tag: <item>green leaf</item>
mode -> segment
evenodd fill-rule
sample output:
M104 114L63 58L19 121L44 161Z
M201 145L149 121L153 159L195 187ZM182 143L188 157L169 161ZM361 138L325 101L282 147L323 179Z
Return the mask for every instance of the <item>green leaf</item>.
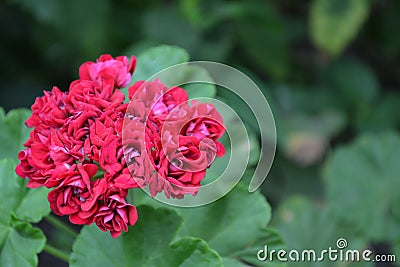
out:
M314 0L311 6L310 17L310 28L312 39L315 45L332 55L339 55L347 45L354 39L368 16L370 5L368 0Z
M10 216L0 207L1 216L0 217L0 267L13 267L38 266L38 259L36 254L42 250L46 242L46 238L40 229L33 227L28 223L16 220Z
M324 173L327 185L327 193L329 201L337 215L346 222L353 225L363 232L366 236L375 241L392 240L400 237L400 231L396 217L397 209L396 205L400 204L398 189L400 186L400 179L398 179L400 171L400 166L398 162L398 157L400 150L400 138L398 134L390 133L376 135L363 135L350 145L336 149L327 163Z
M183 81L189 81L187 80L196 81L206 81L211 83L192 83L182 86L187 92L190 99L201 97L207 97L211 98L215 97L217 90L213 80L205 69L201 68L197 66L187 66L184 70L184 76L182 80L178 81L179 80L174 81L175 84L179 84Z
M187 62L189 59L189 54L183 49L179 47L175 46L162 45L162 46L153 47L138 55L137 60L137 64L136 69L132 77L133 81L143 80L147 80L153 75L164 69L174 65Z
M250 194L243 186L238 185L235 189L223 198L213 203L206 206L190 208L191 209L179 209L179 214L183 217L184 222L180 232L181 236L189 235L199 237L207 241L213 249L215 249L222 255L229 255L245 247L251 242L259 237L260 231L266 226L270 219L271 215L271 211L270 207L263 196L259 193Z
M238 260L231 258L224 258L222 259L223 265L223 266L230 267L240 267L249 266L244 263L243 263Z
M367 248L367 244L364 239L359 237L354 229L348 227L335 217L326 206L316 205L304 197L293 196L282 203L278 210L273 224L277 226L285 241L288 246L287 251L296 250L300 251L300 255L303 250L308 250L313 249L316 253L316 257L320 256L322 251L330 248L337 249L336 243L338 239L343 238L347 239L348 247L345 249L353 249L361 251ZM344 262L338 261L331 261L325 254L324 261L308 261L306 266L314 267L338 267L343 266ZM373 267L371 263L361 261L352 263L346 261L346 266L352 266ZM300 261L297 262L293 261L288 264L290 266L304 266L304 262Z
M26 109L16 109L12 110L5 115L4 111L0 106L0 159L5 158L11 158L16 159L19 151L23 149L23 145L29 137L29 134L31 130L26 127L24 123L26 119L30 116L30 111Z
M347 59L342 59L335 62L328 68L329 75L327 83L339 93L341 97L340 99L346 104L349 109L354 110L354 107L358 107L369 106L376 98L379 92L379 83L375 73L368 65L357 59L351 58L345 58Z
M259 141L256 135L252 130L248 129L247 128L249 139L250 147L249 166L255 166L258 164L261 151L260 150L260 146Z
M244 266L240 261L249 262L256 266L266 266L263 262L257 261L257 252L264 247L265 244L270 244L274 248L283 248L284 244L282 240L275 231L266 227L270 219L271 213L270 207L263 196L260 192L249 193L246 186L240 184L227 195L211 204L202 207L182 208L173 208L183 219L183 223L178 234L179 237L192 236L200 238L206 241L212 249L216 250L225 262L239 261L235 264L242 264L237 266ZM148 204L159 207L165 205L157 201L144 194L135 194L137 205ZM286 266L285 265L272 265L267 266Z
M400 104L400 93L393 93L389 92L384 95L382 99L381 99L375 104L373 109L366 109L366 112L357 118L356 125L358 132L366 132L364 131L378 132L389 131L387 130L395 129L400 127L400 114L398 111Z
M257 255L258 251L263 249L267 245L268 249L277 251L286 249L286 247L282 238L280 234L274 229L269 227L261 229L258 238L253 240L253 242L243 249L233 254L228 257L225 256L223 259L231 260L240 259L240 265L236 262L234 266L249 266L250 263L251 266L284 267L288 265L284 262L276 261L272 261L263 262L257 259ZM229 267L232 265L224 265Z
M128 232L123 234L119 238L113 239L109 234L101 232L95 225L84 227L73 247L73 251L70 262L71 267L88 266L106 267L113 266L169 266L173 267L178 266L222 266L221 260L217 253L209 248L207 244L202 240L197 238L187 237L183 238L171 243L171 241L175 236L183 220L174 211L167 209L157 209L147 206L138 207L139 219L135 226L131 227Z
M170 247L175 250L175 255L173 254L170 256L173 258L172 262L176 260L175 258L178 254L181 259L177 260L181 262L177 266L185 267L198 266L202 266L206 267L211 266L222 266L221 258L216 252L212 250L206 242L201 239L192 237L183 237L177 241L170 244ZM173 264L168 266L174 266Z
M27 181L17 176L15 172L16 163L15 162L19 150L22 149L22 144L28 139L30 130L24 125L24 121L29 117L30 111L22 109L12 110L5 116L4 111L0 108L0 193L0 256L0 267L10 267L37 266L38 262L36 254L42 250L46 240L41 230L33 227L29 223L19 220L25 220L31 222L38 222L44 216L50 212L49 205L47 201L47 189L43 188L33 190L29 189L25 186Z
M284 248L283 242L273 230L265 228L270 220L271 212L270 207L260 192L251 193L247 192L246 187L239 184L234 190L220 200L206 206L187 209L178 209L179 214L183 217L184 221L183 225L179 234L181 236L189 235L198 237L203 239L224 258L232 258L251 263L256 266L265 266L262 262L258 261L256 256L258 251L263 248L265 244L270 243L273 248ZM270 266L283 266L281 265L267 265Z
M39 222L43 216L47 215L50 211L49 205L47 198L48 189L42 187L34 189L30 189L26 187L26 180L17 176L15 173L15 169L16 165L14 161L10 159L2 159L0 162L0 207L9 217L12 213L14 215L19 219L26 220L30 222Z
M216 88L213 82L213 80L205 69L194 65L185 65L177 68L171 73L162 73L151 79L152 81L159 77L162 82L168 86L181 86L188 92L189 98L206 97L214 97L216 94ZM164 45L148 49L137 56L137 67L133 76L133 81L146 80L150 78L155 74L169 67L189 61L189 54L183 49L176 46L170 46ZM207 83L204 82L200 83L195 81L206 81ZM186 84L191 81L194 83ZM122 90L126 92L126 89Z
M224 262L235 262L241 266L247 266L239 261L253 262L257 266L265 266L263 262L258 262L256 256L257 252L264 247L265 244L270 244L274 248L279 249L284 247L284 243L277 233L273 229L265 228L270 218L270 208L264 197L259 192L253 193L246 192L247 186L239 184L229 194L213 203L206 206L191 208L172 208L184 218L182 227L179 232L179 236L195 236L203 239L222 256ZM136 191L134 195L130 194L131 199L138 205L151 205L157 207L164 207L165 205L153 199L145 193ZM287 265L265 265L267 266L285 266Z
M337 99L337 92L329 88L325 88L317 86L307 86L279 85L273 87L273 92L274 98L272 98L276 101L276 105L281 111L281 113L286 113L290 112L294 114L297 112L301 111L308 114L319 114L321 110L332 110L340 108L337 102L342 99ZM331 80L326 84L331 85Z

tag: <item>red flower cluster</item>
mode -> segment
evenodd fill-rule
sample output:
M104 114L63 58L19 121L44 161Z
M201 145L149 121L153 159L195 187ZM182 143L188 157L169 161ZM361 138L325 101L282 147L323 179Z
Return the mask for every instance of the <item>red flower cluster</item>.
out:
M224 134L223 120L212 104L194 103L189 105L186 91L178 87L169 89L159 81L149 82L136 82L129 90L130 104L125 103L125 96L119 89L129 84L136 64L136 58L118 57L114 59L109 55L103 55L95 62L85 62L79 69L80 79L72 82L68 92L62 92L55 86L51 92L44 92L44 96L37 98L32 107L32 115L26 122L27 126L33 128L29 140L24 144L26 148L18 154L20 162L16 169L17 175L29 179L27 186L31 188L42 186L54 189L47 194L51 210L58 215L68 215L71 222L77 224L88 224L95 223L102 231L109 231L113 237L117 237L138 219L136 208L125 200L129 189L141 187L149 185L152 196L163 190L167 196L181 198L187 193L196 194L207 169L215 157L224 155L224 147L216 140Z
M194 195L198 192L201 182L205 176L207 167L213 162L215 155L222 156L225 152L223 145L216 140L224 134L225 129L222 122L222 118L213 105L194 101L189 106L187 91L178 87L168 88L158 80L150 82L137 81L129 90L130 105L127 110L123 133L123 142L126 147L125 154L129 168L135 180L140 186L149 185L151 196L155 195L163 190L167 197L183 198L186 193Z

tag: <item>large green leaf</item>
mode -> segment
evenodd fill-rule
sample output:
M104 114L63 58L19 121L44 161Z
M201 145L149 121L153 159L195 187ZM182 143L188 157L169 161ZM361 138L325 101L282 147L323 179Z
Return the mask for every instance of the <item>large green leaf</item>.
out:
M25 120L30 116L30 111L23 109L17 109L11 110L6 116L4 111L0 106L0 158L17 158L18 151L23 148L22 144L23 145L29 137L30 130L24 124Z
M224 266L231 267L229 263L230 261L234 261L235 266L241 266L243 267L251 265L251 266L284 267L288 265L285 262L275 261L262 261L257 258L258 251L263 250L266 245L269 250L273 250L277 251L285 249L286 247L280 233L278 233L275 229L271 228L264 228L259 231L258 238L253 240L246 247L239 250L230 255L223 257Z
M182 86L187 92L190 99L201 97L205 97L212 98L215 96L217 91L212 79L206 70L197 66L187 66L184 70L184 76L181 81L177 80L173 82L176 84L180 84L183 81L193 81L193 83L187 84ZM206 81L211 83L196 83L196 81Z
M339 54L355 37L369 13L369 0L314 0L311 6L310 17L310 25L311 35L314 42L318 47L333 55Z
M112 266L116 267L121 266L169 266L173 267L178 266L222 266L221 260L217 253L209 248L207 244L202 240L198 238L188 237L183 238L171 243L177 232L182 222L181 217L177 215L174 211L166 209L157 209L147 206L138 207L139 219L136 225L130 228L129 232L123 234L118 239L113 239L109 234L101 232L96 226L85 227L80 234L73 247L73 251L70 262L71 267L88 266L103 266L107 267Z
M233 261L240 266L247 266L242 263L247 262L257 266L286 266L282 263L268 263L269 265L257 260L257 252L264 247L265 244L269 244L272 248L277 249L283 248L284 244L278 233L271 229L266 228L271 216L271 209L262 194L258 192L253 193L249 193L246 186L240 184L227 195L211 204L202 207L182 208L173 208L183 217L183 223L178 235L182 237L185 236L192 236L200 238L204 240L215 250L223 257L223 261L230 263ZM145 204L149 204L155 206L161 206L165 205L156 201L143 193L138 192L135 201L138 205Z
M13 214L19 219L26 220L30 222L36 222L40 221L42 217L48 214L50 210L47 198L48 189L42 187L34 189L30 189L26 187L26 180L17 176L15 173L15 169L16 165L14 161L10 159L2 159L0 162L0 206L8 215Z
M171 255L167 255L171 257L171 265L168 266L174 266L173 262L179 262L177 266L187 267L196 266L202 266L206 267L211 266L222 266L222 262L220 257L217 252L211 249L207 243L203 240L198 238L190 237L183 237L169 246L177 252Z
M137 67L133 75L133 81L144 80L160 78L161 81L168 86L184 85L182 87L186 89L190 98L205 97L214 97L216 93L216 88L211 77L206 70L198 66L188 65L178 67L170 72L164 72L159 75L152 77L155 74L169 67L189 61L189 54L182 48L175 46L162 45L148 49L137 56ZM196 83L196 81L206 81L210 83ZM190 84L185 84L190 81L194 82ZM122 90L126 93L126 89ZM131 52L126 53L131 55Z
M14 217L7 215L7 212L0 207L0 267L31 267L38 265L38 259L36 254L42 250L46 241L46 238L40 229L33 227L29 223L16 220Z
M201 207L197 207L186 209L179 209L179 213L184 218L184 222L180 232L181 237L187 235L200 237L207 241L211 247L215 249L222 255L229 255L247 246L249 242L259 237L260 230L264 228L270 220L271 210L268 204L260 193L251 194L245 190L244 186L239 185L233 191L223 198L211 204Z
M327 163L324 175L326 179L328 199L337 215L345 221L355 226L368 237L376 241L385 239L392 240L400 237L399 220L397 215L400 208L400 199L398 189L400 186L400 181L399 177L400 169L398 158L400 151L400 139L399 134L389 133L378 135L365 135L359 138L353 143L347 146L336 149Z
M346 239L348 246L346 249L353 249L361 251L367 248L367 244L362 238L358 237L356 232L352 229L347 227L336 218L326 206L316 205L304 197L292 197L284 202L280 207L274 220L274 223L279 230L288 246L287 251L298 250L301 256L302 250L315 250L317 259L320 256L322 251L330 248L337 249L337 240L341 238ZM326 254L323 261L307 261L307 266L314 267L325 267L356 266L369 267L374 266L370 263L364 262L354 262L354 263L339 261L330 261ZM305 266L303 261L289 261L288 266Z
M263 196L258 192L249 194L245 186L239 185L224 198L206 206L187 209L179 209L179 213L184 219L183 225L179 234L182 236L187 235L199 237L207 241L211 248L215 249L223 258L231 258L250 263L256 266L265 266L263 262L258 261L256 256L258 251L263 248L265 244L269 244L274 248L284 248L283 243L279 236L270 229L265 228L270 220L271 212L270 207ZM272 264L266 266L282 266L285 264Z
M30 130L23 124L31 112L23 109L13 110L5 116L4 111L0 108L0 193L0 267L12 267L37 266L38 262L36 254L42 250L46 240L41 230L31 226L28 222L37 222L50 211L46 196L48 191L44 188L37 189L33 190L26 187L26 181L15 174L17 152L22 148L22 144L28 139Z
M132 78L134 82L135 81L142 80L147 80L153 75L164 69L174 65L187 62L189 59L189 54L183 49L179 47L175 46L162 45L155 47L149 49L137 56L137 66Z

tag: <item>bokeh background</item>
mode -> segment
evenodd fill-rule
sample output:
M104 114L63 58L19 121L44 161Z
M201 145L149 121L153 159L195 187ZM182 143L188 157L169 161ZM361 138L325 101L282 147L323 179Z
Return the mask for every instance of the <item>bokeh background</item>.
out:
M96 59L100 54L125 55L141 53L150 47L163 44L175 45L186 49L194 60L207 60L225 63L240 69L253 78L268 99L276 120L278 135L277 156L269 176L261 190L272 205L273 215L272 225L278 229L289 247L326 249L331 241L343 237L358 248L369 248L381 254L395 253L400 261L400 174L399 159L400 149L398 132L400 125L400 1L394 0L262 0L240 1L216 0L212 1L190 0L173 1L97 0L2 0L0 4L0 104L6 111L17 107L30 107L38 95L56 85L62 90L67 90L70 82L77 78L78 67L82 62ZM246 109L230 96L219 94L220 98L233 106L243 117L251 133L257 136L257 128L249 117ZM360 264L355 266L397 266L392 263L375 263L371 265ZM258 140L254 138L253 149L257 149Z

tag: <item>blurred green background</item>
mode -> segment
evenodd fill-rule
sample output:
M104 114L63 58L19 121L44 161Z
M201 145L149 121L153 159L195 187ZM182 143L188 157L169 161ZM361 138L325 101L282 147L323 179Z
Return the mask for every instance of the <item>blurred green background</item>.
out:
M66 91L70 82L77 78L78 67L82 62L96 59L102 52L117 55L142 52L151 47L162 44L176 45L187 50L193 60L207 60L225 63L242 70L254 80L263 91L271 106L276 120L278 135L277 155L270 174L261 190L272 205L273 215L272 225L280 231L289 248L305 248L325 249L335 240L344 236L353 247L373 249L377 253L386 254L395 253L400 260L400 139L398 133L400 125L400 1L394 0L291 0L213 1L189 0L174 1L94 0L81 1L75 0L7 0L0 3L0 105L7 110L17 107L30 107L35 98L55 85ZM252 134L257 135L257 128L247 115L246 110L233 98L220 92L219 97L232 105L244 118ZM396 266L391 263L378 263L371 265L361 263L349 266ZM334 266L329 264L316 263L307 266ZM257 140L253 140L253 149L257 149Z

